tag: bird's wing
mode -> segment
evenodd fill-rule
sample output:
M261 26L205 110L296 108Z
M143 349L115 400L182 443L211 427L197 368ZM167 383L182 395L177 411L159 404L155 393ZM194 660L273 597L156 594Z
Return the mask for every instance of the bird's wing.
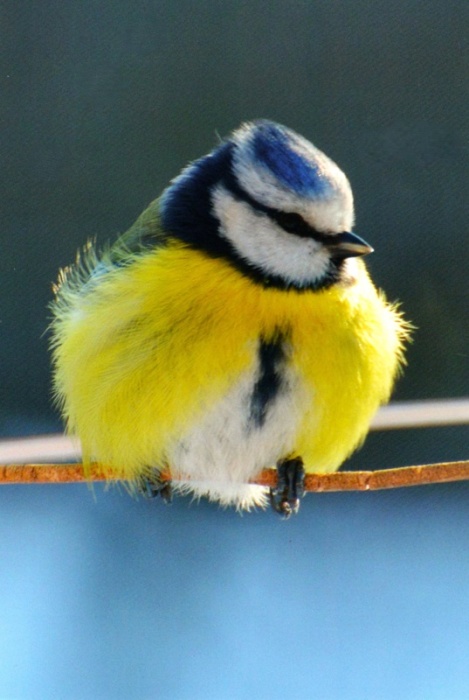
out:
M161 227L159 210L160 200L155 198L137 219L134 224L111 245L104 249L100 258L106 263L113 266L129 264L138 255L161 245L165 243L166 237Z

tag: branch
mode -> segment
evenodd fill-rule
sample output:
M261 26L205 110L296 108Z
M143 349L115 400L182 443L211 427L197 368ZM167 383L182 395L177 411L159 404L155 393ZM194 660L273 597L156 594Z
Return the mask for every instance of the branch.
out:
M337 491L362 491L386 489L467 480L469 479L469 459L468 461L452 462L413 466L374 471L338 472L330 474L307 474L305 481L306 491L316 492ZM91 467L89 475L85 476L82 464L36 464L22 465L10 464L0 466L0 484L51 483L72 483L120 480L118 476L107 473L105 468L95 465ZM273 488L276 484L277 478L276 469L265 469L251 483ZM170 480L171 475L168 469L161 473L162 480Z
M371 425L371 430L387 430L415 428L426 428L447 425L469 425L469 397L465 398L396 402L380 408ZM34 463L76 461L80 460L80 448L78 439L59 434L49 434L17 438L0 439L0 464L19 463L23 464Z

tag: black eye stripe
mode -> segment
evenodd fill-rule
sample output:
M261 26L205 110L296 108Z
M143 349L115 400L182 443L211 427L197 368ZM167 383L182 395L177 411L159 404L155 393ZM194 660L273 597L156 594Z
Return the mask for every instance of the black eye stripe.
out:
M261 204L251 197L239 184L232 172L228 170L223 179L223 184L232 195L238 200L246 202L253 209L266 215L288 233L304 238L310 238L323 243L330 242L333 236L319 232L307 223L300 214L293 212L286 212Z
M311 227L299 214L274 210L269 215L281 228L287 232L301 237L317 239L321 234Z
M305 238L310 238L325 244L330 244L334 239L334 234L325 234L316 230L305 221L299 214L291 212L284 212L273 209L270 217L282 228L288 233Z

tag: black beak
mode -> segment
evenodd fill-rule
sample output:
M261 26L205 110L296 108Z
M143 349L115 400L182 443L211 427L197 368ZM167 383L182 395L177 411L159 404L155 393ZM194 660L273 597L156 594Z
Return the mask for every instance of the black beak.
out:
M344 258L366 255L373 252L374 249L365 241L357 235L351 232L344 232L336 235L330 236L327 246L333 258L338 259L346 259Z

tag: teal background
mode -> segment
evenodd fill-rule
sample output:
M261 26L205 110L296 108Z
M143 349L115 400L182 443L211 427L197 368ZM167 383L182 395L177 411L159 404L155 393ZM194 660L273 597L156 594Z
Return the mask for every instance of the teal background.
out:
M374 2L162 0L53 2L27 3L6 1L0 6L0 137L1 167L0 436L18 436L61 430L60 420L51 406L47 327L52 281L90 236L104 242L125 230L184 164L206 152L240 122L262 116L297 129L339 163L353 184L357 215L356 231L376 248L368 262L375 280L417 326L405 376L397 383L396 400L467 396L469 367L467 196L468 8L463 1ZM180 498L171 508L131 499L124 493L95 487L95 500L86 487L1 487L0 504L0 698L158 698L167 699L318 698L328 700L468 698L467 632L469 619L468 486L461 484L375 494L308 495L297 518L283 524L268 513L240 515ZM347 467L368 469L468 458L469 429L462 426L373 434Z

